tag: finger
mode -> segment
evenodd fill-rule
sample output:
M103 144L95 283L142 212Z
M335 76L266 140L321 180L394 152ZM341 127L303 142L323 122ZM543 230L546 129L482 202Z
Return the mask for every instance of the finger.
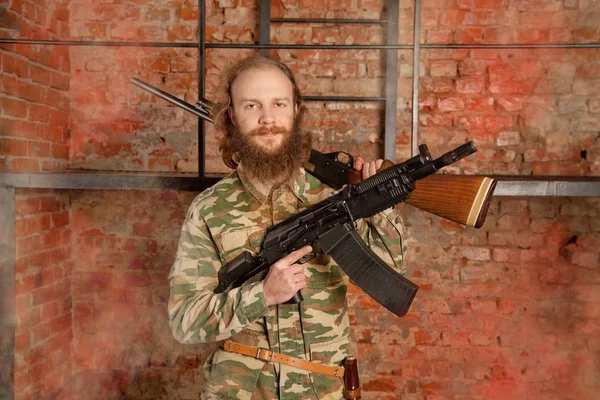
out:
M354 164L354 169L357 170L362 170L363 168L364 162L365 164L364 159L363 160L360 156L356 158Z
M277 263L281 263L286 267L291 265L295 263L300 259L311 252L313 247L309 246L305 246L301 248L290 253L284 257L279 261Z
M362 170L362 176L364 180L372 175L371 171L373 162L366 162L363 167Z
M377 170L377 163L375 162L371 162L370 164L370 168L369 173L370 171L370 176L376 174Z
M382 159L377 159L376 162L376 169L379 170L383 164L384 160Z
M285 269L286 274L288 274L291 276L304 276L305 267L301 264L293 264L291 265Z

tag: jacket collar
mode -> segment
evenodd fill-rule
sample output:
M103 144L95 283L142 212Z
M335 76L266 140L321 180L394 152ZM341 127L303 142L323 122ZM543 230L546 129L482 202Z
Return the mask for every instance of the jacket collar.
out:
M237 168L237 173L242 183L251 194L263 205L270 197L273 190L283 185L287 185L301 202L305 202L306 200L305 194L306 184L306 171L302 168L298 168L287 181L280 184L275 184L271 182L262 182L248 174L244 169L242 164L240 163Z

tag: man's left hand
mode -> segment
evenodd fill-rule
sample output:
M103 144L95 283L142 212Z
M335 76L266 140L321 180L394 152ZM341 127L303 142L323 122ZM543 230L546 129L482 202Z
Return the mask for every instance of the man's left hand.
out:
M354 162L354 169L361 172L362 178L363 180L375 174L382 165L384 160L382 159L377 159L376 161L366 162L361 157L357 157Z

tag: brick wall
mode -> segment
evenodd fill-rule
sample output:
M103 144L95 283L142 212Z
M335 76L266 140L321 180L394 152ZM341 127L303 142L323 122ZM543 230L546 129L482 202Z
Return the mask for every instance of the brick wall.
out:
M130 83L130 78L136 77L193 104L197 98L197 75L198 53L196 48L183 48L83 47L71 50L73 79L70 84L74 111L71 115L73 167L80 169L131 171L197 171L198 153L196 117L146 92ZM198 24L196 2L148 2L99 4L89 0L71 1L72 18L70 27L72 39L81 40L169 42L192 43L196 41Z
M422 286L408 317L396 319L355 288L351 291L352 333L360 359L365 399L594 399L600 388L600 269L600 203L594 198L495 199L484 229L466 229L406 206L404 210L409 241L408 276ZM180 345L171 338L166 321L167 278L184 213L195 194L180 192L20 190L17 194L16 392L19 399L40 398L141 399L196 398L202 386L200 367L213 345ZM189 49L1 45L1 170L18 172L68 168L125 171L194 171L197 163L197 119L130 84L133 75L192 103L196 98L197 51ZM466 173L599 175L599 101L598 49L456 50L422 49L419 135L435 155L470 138L478 144L479 153L451 170ZM594 1L469 1L423 0L422 39L427 43L598 43L600 6ZM194 42L197 32L196 2L97 2L78 0L48 3L12 0L1 9L5 37ZM292 67L305 94L381 96L385 81L384 50L280 50L272 52ZM384 104L309 102L306 126L314 132L314 145L321 150L343 150L372 159L381 153ZM385 41L385 25L273 24L271 40L276 43L373 44ZM207 4L207 41L249 43L257 40L257 0L209 0ZM384 0L310 1L272 1L273 17L385 18ZM397 159L409 157L412 73L412 52L399 50ZM210 49L206 53L207 98L213 98L221 72L247 51ZM206 123L207 172L226 172L217 149L219 135ZM401 43L411 43L413 3L402 0L399 36Z
M0 46L1 69L0 74L1 85L0 94L0 171L21 171L58 170L67 168L69 163L69 138L68 121L70 106L68 94L70 69L68 50L65 46L5 44ZM0 8L2 23L0 35L5 38L19 38L49 40L67 38L69 11L67 7L68 1L55 2L51 4L27 1L15 0L4 3Z
M70 281L71 261L71 239L69 223L69 195L63 192L48 190L17 190L15 196L16 227L15 248L16 253L15 280L15 352L14 391L16 399L49 398L68 398L68 391L63 391L70 379L71 307ZM25 45L5 44L0 47L0 171L13 172L35 172L43 170L61 170L69 167L69 74L70 70L68 50L63 46ZM0 37L50 40L68 38L68 1L46 2L13 0L0 4Z
M133 398L140 399L196 399L201 375L198 357L203 360L212 346L184 346L174 340L169 329L166 308L169 292L167 278L177 244L182 220L195 193L122 191L84 192L72 193L72 227L75 238L75 258L77 262L72 275L73 314L72 383L74 398L105 399Z
M409 239L408 276L421 286L408 316L400 320L383 311L369 298L357 291L350 301L354 304L353 335L356 341L363 373L361 377L368 398L393 399L594 399L599 391L600 353L597 340L600 327L599 219L600 203L597 199L554 198L518 199L499 198L493 201L486 224L481 230L467 229L407 206L404 213Z
M464 163L466 172L498 174L571 175L597 175L600 167L598 132L600 122L598 104L600 97L600 76L597 69L600 59L598 49L551 49L531 49L491 50L487 49L425 50L422 55L421 95L419 100L421 136L428 144L444 147L464 141L467 137L476 142L480 149L477 156ZM600 9L596 2L572 1L464 1L450 2L438 1L424 2L422 20L424 41L428 44L453 43L459 44L512 43L534 44L551 43L597 43L600 39L598 19Z
M69 197L67 193L48 190L32 190L18 190L15 199L16 224L15 229L16 252L15 285L15 314L16 318L15 341L15 373L14 390L16 399L51 398L68 398L68 391L64 393L71 376L69 361L72 335L71 276L72 263L71 254L71 234L69 212Z

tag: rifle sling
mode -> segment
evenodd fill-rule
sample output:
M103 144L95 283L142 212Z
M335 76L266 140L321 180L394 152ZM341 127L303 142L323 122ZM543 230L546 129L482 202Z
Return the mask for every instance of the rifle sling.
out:
M318 242L324 253L330 255L355 284L376 301L395 314L400 317L404 316L408 311L419 287L387 265L371 250L365 244L351 224L344 224L334 228L320 238Z

